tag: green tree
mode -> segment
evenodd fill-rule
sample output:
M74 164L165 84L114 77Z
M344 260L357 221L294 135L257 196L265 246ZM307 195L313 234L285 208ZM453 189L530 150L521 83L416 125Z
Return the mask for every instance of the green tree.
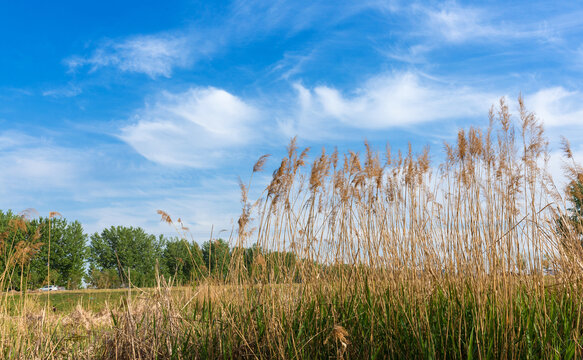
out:
M14 289L18 290L27 287L27 274L29 273L30 261L36 256L43 244L40 239L41 235L41 229L32 225L25 216L17 215L8 210L7 212L0 211L0 291L8 289Z
M154 235L148 234L142 229L138 228L118 226L113 226L108 229L104 229L101 234L96 233L91 236L91 242L89 248L89 255L90 265L99 271L110 270L116 270L118 276L121 284L126 285L130 283L138 287L153 286L155 283L155 270L158 260L160 259L164 241L163 237L157 238Z
M206 274L206 266L204 265L202 252L198 244L194 243L190 243L185 240L177 238L173 238L165 242L165 245L160 263L160 269L165 276L172 276L175 284L186 284L195 280L199 279Z
M572 207L569 210L571 214L570 216L570 220L577 232L580 239L583 235L583 174L578 174L578 178L577 181L572 181L568 187L567 190Z
M583 245L583 174L578 174L575 180L572 180L566 188L566 194L571 205L573 205L568 209L568 215L560 217L558 220L558 233L565 239L577 240L577 242Z
M231 255L230 252L229 245L225 240L220 239L205 242L202 247L202 251L204 263L210 271L211 275L215 276L219 278L225 279L228 273Z
M117 288L121 286L121 281L117 273L117 269L108 269L98 270L95 265L91 264L87 272L86 281L89 287L98 289Z
M71 289L79 288L82 284L82 280L85 274L85 265L87 258L87 236L83 231L82 225L77 221L69 222L63 218L40 218L31 222L32 226L40 229L40 240L43 244L38 253L31 259L29 276L32 287L37 287L46 284L47 276L47 264L49 263L51 271L50 278L51 283ZM48 253L49 235L50 237L50 264Z

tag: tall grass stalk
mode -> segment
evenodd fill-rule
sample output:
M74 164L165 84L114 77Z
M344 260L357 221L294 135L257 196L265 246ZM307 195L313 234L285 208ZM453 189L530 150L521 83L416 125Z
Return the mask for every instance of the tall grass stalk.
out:
M454 143L444 143L443 160L434 164L428 147L416 154L410 144L407 151L394 153L388 144L382 155L366 142L363 154L350 151L345 154L324 151L308 166L309 149L299 150L294 138L265 190L254 203L247 198L252 182L241 183L242 212L233 235L229 277L215 276L210 272L203 282L177 292L169 279L158 277L158 287L149 291L137 289L138 296L108 307L110 323L87 327L73 351L63 334L68 327L48 319L41 331L22 340L13 341L14 351L3 345L3 355L21 356L25 352L52 357L65 348L85 357L126 359L141 358L232 358L287 359L338 358L525 359L582 357L583 253L580 240L581 230L572 222L562 222L569 206L547 170L548 144L540 122L519 97L519 114L514 120L504 99L489 111L489 127L460 130ZM25 319L4 321L2 328L17 334ZM572 181L582 179L582 169L573 161L568 167ZM261 157L251 174L262 170L266 157ZM571 148L565 144L565 155L572 162ZM174 224L167 213L160 212L164 221ZM3 344L11 338L2 335Z

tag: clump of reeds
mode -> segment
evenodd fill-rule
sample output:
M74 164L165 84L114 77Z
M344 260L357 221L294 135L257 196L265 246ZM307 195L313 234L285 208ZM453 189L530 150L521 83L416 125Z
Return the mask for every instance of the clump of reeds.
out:
M452 143L444 143L443 156L432 155L427 147L417 153L410 144L405 152L393 151L388 144L382 155L366 142L364 154L352 151L345 154L321 152L308 167L308 149L299 150L294 138L261 197L253 202L247 197L252 182L242 183L242 212L230 242L233 246L229 277L209 278L178 294L165 279L159 277L157 288L110 308L112 327L88 343L94 357L123 359L184 358L460 358L577 358L582 356L583 263L582 234L578 215L570 212L569 200L583 198L583 170L572 160L572 152L566 140L564 147L571 182L566 192L557 189L547 169L548 145L541 123L519 97L517 117L511 115L505 99L490 110L488 127L461 129ZM253 168L253 174L263 169L267 157L262 157ZM164 222L175 224L167 213L159 212ZM176 231L186 232L180 220Z
M231 275L219 287L224 293L211 297L210 286L199 291L202 296L187 300L188 313L181 313L176 305L164 305L165 312L151 311L141 317L149 324L136 331L128 319L124 325L125 347L149 339L149 353L164 357L193 355L199 357L308 358L324 357L351 358L382 357L480 358L569 357L580 356L580 307L581 241L572 221L559 230L556 221L566 214L567 205L546 170L547 144L541 124L519 97L519 115L515 122L504 99L490 111L489 127L460 130L455 143L444 143L445 159L434 165L428 148L415 155L411 144L406 152L393 153L388 145L383 158L366 142L364 156L352 151L342 156L336 150L329 156L324 149L308 169L306 161L309 149L299 151L294 138L261 198L252 204L248 199L249 184L242 184L242 212L233 244L236 261L231 262ZM244 247L255 244L251 259L245 258ZM572 164L569 169L575 181L581 172ZM180 320L154 331L169 318ZM252 172L260 171L265 161L262 157ZM179 345L168 346L169 339L177 339Z
M242 184L242 213L233 240L235 261L231 262L231 275L215 286L223 290L221 296L211 296L210 285L187 302L188 314L170 315L170 305L167 312L150 312L150 332L168 316L180 319L171 332L167 326L155 333L178 340L180 346L152 345L160 357L170 357L169 348L182 356L206 357L303 358L335 357L340 358L512 358L581 357L581 337L581 234L576 221L559 221L567 216L568 202L547 173L548 145L540 122L519 97L519 114L514 120L504 99L490 111L488 127L459 130L455 143L444 143L444 161L436 162L426 147L417 155L410 144L406 152L393 152L388 144L383 158L366 142L364 155L351 151L345 154L321 152L308 169L306 161L309 149L299 150L294 138L261 198L252 203L247 197L251 184ZM572 162L568 169L573 181L567 192L576 197L582 175L579 166ZM128 344L151 338L127 326L134 338ZM250 260L242 250L253 243L255 247ZM263 168L265 157L253 168L253 174ZM570 147L565 145L565 155L571 160Z

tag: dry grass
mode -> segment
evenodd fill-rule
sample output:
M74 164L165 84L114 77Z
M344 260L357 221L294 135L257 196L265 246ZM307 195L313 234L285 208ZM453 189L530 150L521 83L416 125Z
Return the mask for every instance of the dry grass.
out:
M365 142L365 153L327 154L324 149L308 169L306 161L309 148L299 152L294 138L262 197L253 203L248 198L250 183L242 184L242 212L234 238L228 279L207 279L207 283L174 294L162 278L154 290L138 294L98 315L78 308L66 317L41 313L2 318L2 352L7 357L57 358L68 357L132 359L173 358L505 358L580 358L583 354L581 342L583 253L579 226L566 220L569 205L546 171L548 141L536 116L528 111L519 97L519 113L515 122L504 99L490 113L488 128L460 130L455 144L444 143L444 160L434 165L428 147L416 155L410 145L406 153L394 153L388 145L382 155ZM581 167L572 161L570 146L564 141L570 179L582 181ZM244 250L252 244L259 246L250 260ZM262 171L266 157L260 158L252 172ZM72 326L80 341L67 341ZM164 222L175 224L167 213L159 212ZM176 231L185 231L179 220Z

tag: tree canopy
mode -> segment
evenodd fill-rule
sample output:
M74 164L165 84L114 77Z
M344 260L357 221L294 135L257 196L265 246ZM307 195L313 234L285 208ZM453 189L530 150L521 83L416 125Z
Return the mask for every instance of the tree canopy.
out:
M72 289L81 287L85 271L84 267L87 259L87 236L84 232L82 226L78 221L70 222L63 218L41 218L31 222L32 226L40 228L40 240L43 244L39 252L32 260L30 264L30 275L32 283L36 286L45 285L47 278L47 263L51 270L50 283ZM50 241L50 260L49 257L49 239Z
M47 279L50 269L50 283L69 288L77 288L81 286L86 262L86 237L80 223L76 221L69 223L65 218L41 218L30 221L23 216L14 214L10 211L6 212L0 211L0 271L3 275L3 285L13 289L19 289L23 287L34 288L47 284ZM49 260L49 243L53 244L50 250L50 263Z
M204 242L202 248L202 253L204 262L211 275L224 279L227 276L230 262L230 251L229 244L222 239L217 239Z
M203 260L203 254L198 244L189 242L183 239L177 238L173 238L166 241L164 249L162 253L161 261L160 265L162 274L168 278L172 277L174 283L179 285L188 283L202 277L208 272Z
M94 233L91 237L91 241L89 247L89 259L94 268L100 271L108 271L115 270L122 285L129 285L129 283L139 287L155 285L155 271L157 262L160 258L165 240L161 237L157 238L153 235L146 233L143 229L130 227L119 226L113 227L105 229L100 233Z

